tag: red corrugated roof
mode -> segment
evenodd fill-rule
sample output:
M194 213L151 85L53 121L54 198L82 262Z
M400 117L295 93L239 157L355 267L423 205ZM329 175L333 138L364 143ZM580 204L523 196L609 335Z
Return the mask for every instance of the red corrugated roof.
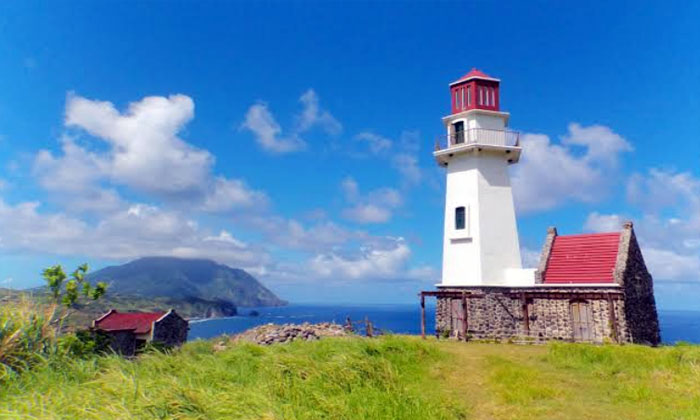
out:
M496 79L475 68L472 68L469 72L459 79L452 84L473 78L475 78Z
M613 274L617 257L620 232L610 233L588 234L556 236L554 240L547 266L543 275L543 281L548 284L559 283L610 283L614 282Z
M148 333L151 329L152 323L162 317L166 312L140 313L120 313L114 310L94 322L97 328L107 331L122 330L134 330L134 333L139 334Z

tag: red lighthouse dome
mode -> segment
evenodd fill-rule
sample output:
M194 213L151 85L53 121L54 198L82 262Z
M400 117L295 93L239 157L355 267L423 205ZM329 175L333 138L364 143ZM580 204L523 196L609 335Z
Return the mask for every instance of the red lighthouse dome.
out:
M473 67L472 70L456 81L450 84L451 97L452 103L452 113L454 114L473 109L481 109L495 111L499 111L500 107L499 92L499 88L500 80L492 77Z

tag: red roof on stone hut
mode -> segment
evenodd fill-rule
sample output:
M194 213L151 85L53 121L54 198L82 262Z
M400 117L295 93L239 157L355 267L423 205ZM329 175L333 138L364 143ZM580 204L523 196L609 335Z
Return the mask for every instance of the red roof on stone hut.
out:
M154 322L164 316L167 312L133 313L120 313L113 309L94 321L94 327L104 331L133 330L135 334L142 334L150 332Z
M620 232L607 233L587 234L554 236L551 251L542 275L543 283L548 284L569 284L614 283L614 274L619 250L620 236Z

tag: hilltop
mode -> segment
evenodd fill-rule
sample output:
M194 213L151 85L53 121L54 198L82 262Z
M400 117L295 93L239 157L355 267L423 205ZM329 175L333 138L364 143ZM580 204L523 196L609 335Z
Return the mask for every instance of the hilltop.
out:
M89 274L87 278L90 282L104 281L109 285L107 294L99 301L78 305L78 310L69 317L69 325L86 325L97 316L113 308L122 311L163 311L172 308L186 318L211 318L237 315L237 307L272 306L282 306L288 303L279 298L245 270L233 268L206 259L188 259L165 257L148 257L135 260L122 265L107 267ZM16 301L22 297L41 300L47 299L45 286L27 291L0 289L0 301Z
M248 419L438 419L516 420L529 419L565 420L572 419L700 419L698 368L700 349L696 346L651 347L556 343L540 346L425 340L416 337L386 336L379 338L345 337L260 346L223 339L190 342L170 353L147 353L132 361L115 356L67 360L43 366L0 386L0 418L71 418L92 419L115 418Z
M103 281L109 284L109 295L136 296L144 298L167 298L177 300L207 302L224 302L240 307L267 306L281 306L287 303L279 298L245 270L234 268L205 259L186 259L171 257L145 257L121 265L107 267L90 274L87 278L91 281Z

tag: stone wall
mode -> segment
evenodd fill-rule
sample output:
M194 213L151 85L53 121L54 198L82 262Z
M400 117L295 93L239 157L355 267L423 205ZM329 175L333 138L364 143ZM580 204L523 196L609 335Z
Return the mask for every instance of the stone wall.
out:
M109 346L115 353L126 356L134 356L136 349L136 339L133 330L117 330L103 333L109 337Z
M615 275L617 281L623 286L626 304L626 318L629 326L630 340L635 343L655 345L660 344L660 335L658 318L653 290L653 280L647 269L631 223L627 223L621 237L619 257Z
M586 295L615 292L620 292L620 287L600 288L560 288L552 287L520 288L471 287L467 288L451 288L442 290L470 292L484 297L467 298L467 338L485 340L524 340L531 341L562 340L573 341L574 335L571 308L571 301L586 300L591 314L591 341L598 342L615 341L615 335L609 311L609 302L607 298L585 299L577 299L577 295ZM452 298L439 297L437 301L436 320L436 335L457 335L453 327ZM627 328L624 300L617 299L613 302L615 309L615 323L617 327L617 340L622 343L631 341ZM517 296L521 293L540 293L544 292L565 294L571 298L534 297L523 300ZM523 303L527 303L527 314L528 322L525 322L525 307Z
M180 345L186 341L189 328L189 324L188 321L179 316L175 311L171 310L164 318L154 323L154 327L152 339L153 343L159 343L169 347Z

